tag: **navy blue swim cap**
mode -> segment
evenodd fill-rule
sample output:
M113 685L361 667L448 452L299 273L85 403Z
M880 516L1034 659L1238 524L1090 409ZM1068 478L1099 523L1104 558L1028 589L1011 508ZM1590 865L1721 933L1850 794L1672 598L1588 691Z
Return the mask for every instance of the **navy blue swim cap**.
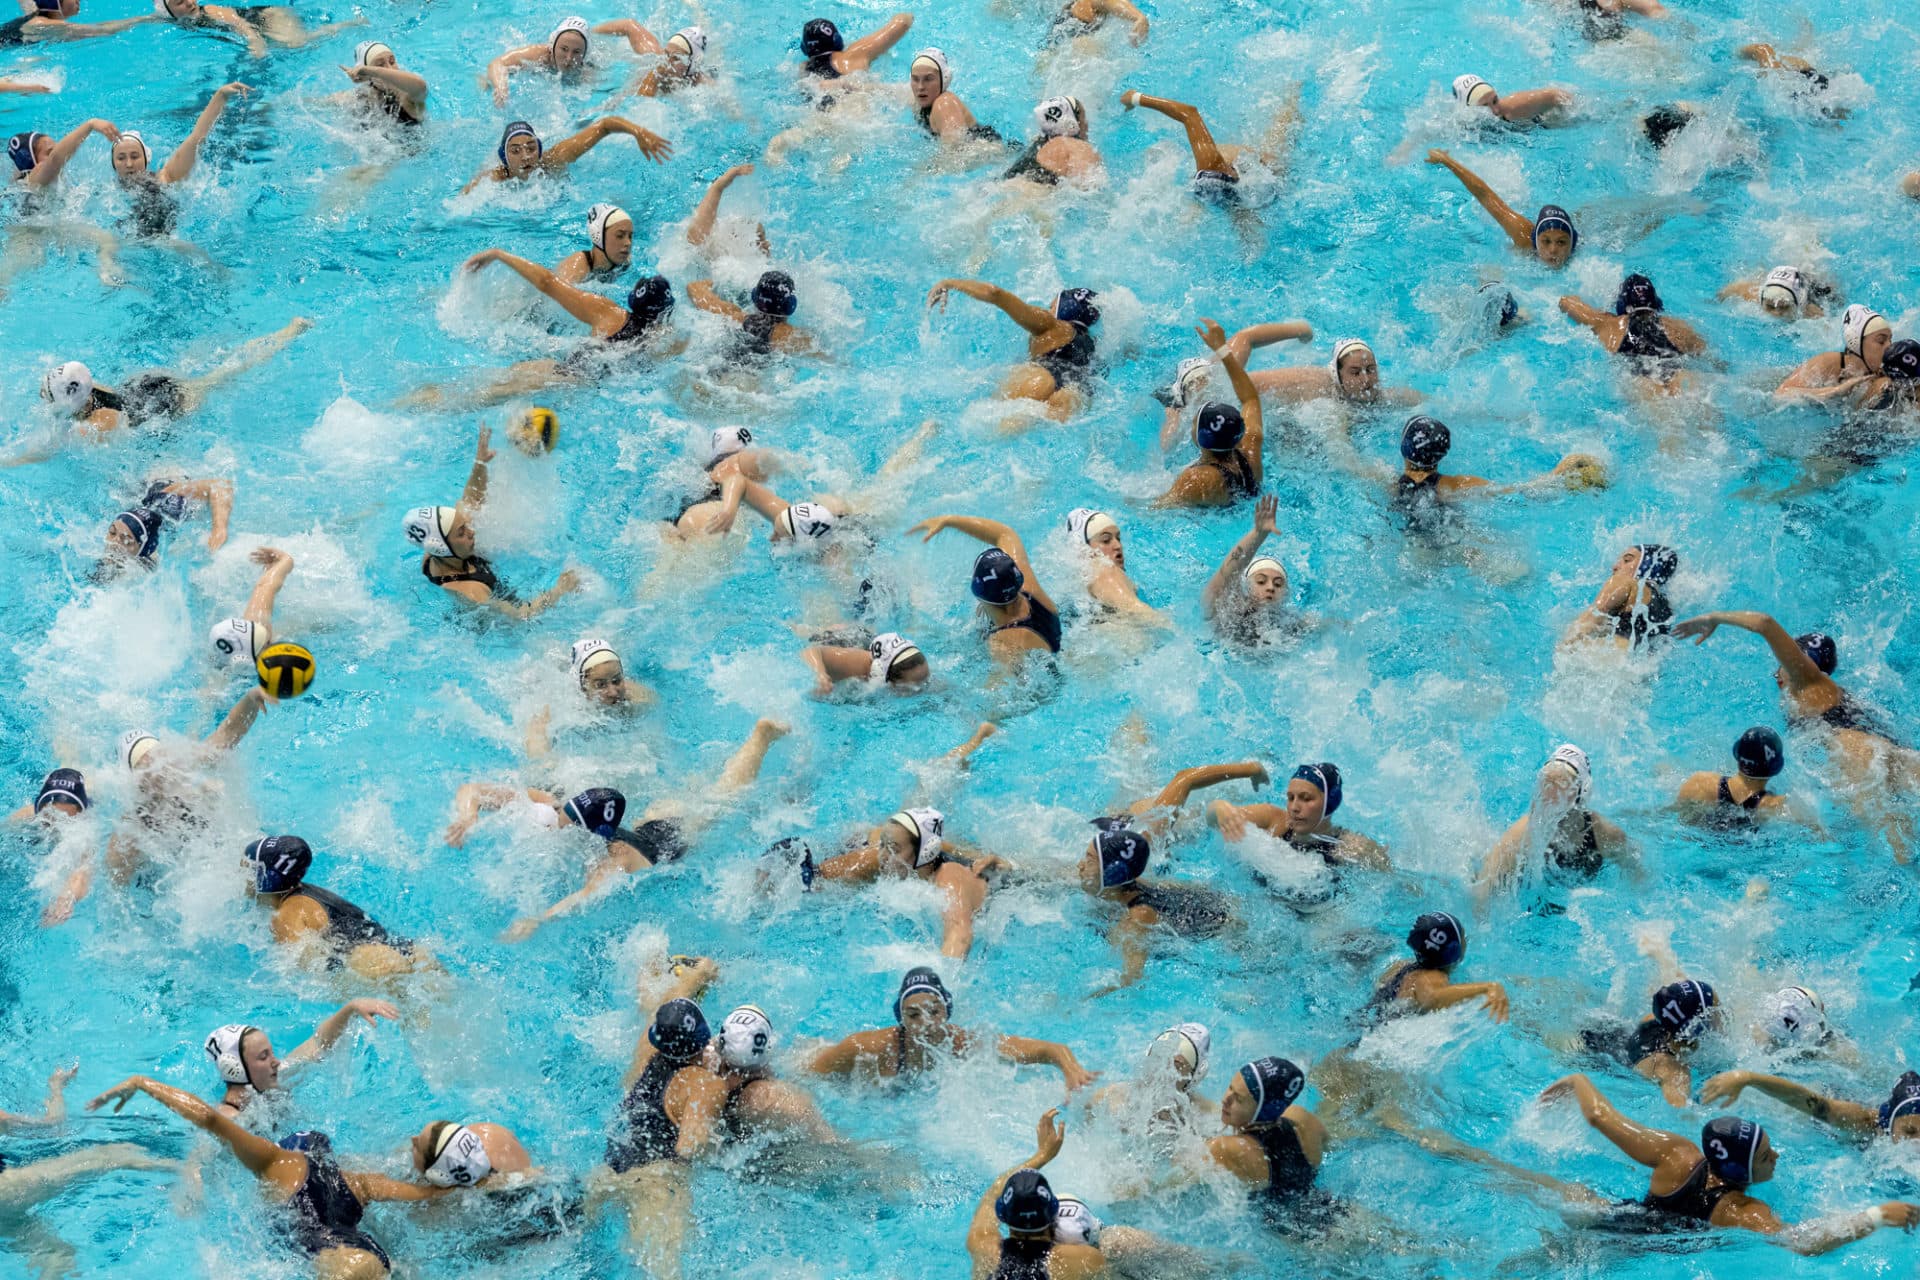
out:
M1418 916L1406 939L1421 967L1446 969L1456 965L1464 957L1466 943L1463 930L1457 918L1446 912L1430 912Z
M996 547L989 547L977 557L972 570L971 591L976 598L991 605L1006 606L1018 598L1024 585L1024 576L1018 565L1010 554Z
M628 313L644 327L651 327L662 322L673 310L674 302L672 287L665 277L657 275L639 280L631 289L627 302Z
M1276 1123L1305 1088L1306 1078L1300 1068L1290 1060L1269 1056L1244 1064L1238 1073L1256 1104L1256 1111L1251 1124L1266 1125Z
M1044 1176L1034 1169L1020 1169L1008 1178L995 1202L995 1217L1011 1230L1026 1233L1037 1233L1051 1230L1059 1213L1059 1202Z
M1837 668L1837 645L1831 636L1820 632L1808 632L1796 637L1796 644L1822 673L1831 676Z
M296 836L272 836L253 841L246 846L245 856L254 866L256 892L264 894L284 893L298 887L311 867L314 855L306 840Z
M331 1154L332 1150L331 1140L325 1132L316 1130L301 1130L280 1139L277 1145L286 1151L306 1153L317 1156L326 1156Z
M33 803L33 813L38 814L50 804L63 801L77 805L83 812L91 807L83 776L78 770L60 767L47 775Z
M1659 1022L1675 1035L1698 1034L1696 1023L1711 1009L1717 1006L1717 998L1710 984L1688 979L1664 985L1653 994L1651 1001L1652 1011Z
M1724 1182L1744 1187L1752 1181L1753 1165L1760 1144L1766 1137L1764 1130L1753 1122L1730 1116L1721 1116L1707 1123L1702 1129L1701 1144L1709 1170Z
M1130 830L1130 817L1096 819L1094 824L1101 829L1094 841L1101 874L1102 888L1114 888L1133 883L1144 873L1151 855L1151 844L1146 834Z
M1233 450L1244 437L1246 429L1243 417L1239 409L1232 405L1220 402L1212 402L1202 407L1196 420L1195 435L1197 446L1204 450L1223 452Z
M1492 315L1495 298L1498 304L1498 315L1497 324L1501 327L1510 326L1518 320L1520 311L1518 302L1510 288L1498 281L1481 285L1479 291L1486 314Z
M612 788L591 788L566 801L564 808L567 817L604 839L610 839L619 831L627 806L624 794Z
M836 25L828 19L814 19L804 23L800 45L802 53L809 58L844 50L844 40Z
M1883 356L1882 372L1886 377L1906 381L1920 380L1920 342L1913 339L1902 339L1892 343Z
M118 514L112 523L126 529L138 545L137 555L140 559L151 562L157 551L164 520L160 513L146 506L134 506Z
M927 966L916 966L903 975L900 987L893 1001L893 1011L896 1023L902 1022L904 1005L907 999L919 994L930 993L938 996L948 1016L952 1013L953 999L937 971Z
M660 1006L647 1033L648 1042L665 1058L674 1062L688 1062L697 1057L711 1039L709 1026L699 1006L691 999L675 998Z
M1403 458L1421 470L1433 471L1449 452L1451 445L1450 431L1444 423L1427 416L1415 416L1405 424L1400 448Z
M1632 311L1640 310L1663 311L1663 304L1651 280L1644 275L1635 273L1625 277L1618 290L1613 309L1616 315L1623 316Z
M1650 144L1656 149L1663 149L1671 135L1686 127L1694 117L1691 113L1682 108L1672 105L1661 105L1650 112L1642 121L1643 130Z
M1532 231L1532 243L1537 251L1540 234L1544 231L1559 230L1569 233L1572 241L1570 251L1577 249L1579 234L1572 221L1570 214L1562 207L1555 205L1546 205L1541 208Z
M1881 1130L1890 1132L1893 1122L1903 1115L1920 1114L1920 1072L1908 1070L1896 1082L1888 1099L1879 1109L1878 1124Z
M534 139L540 155L544 155L544 146L531 124L523 120L509 122L505 128L500 142L497 147L497 155L502 166L507 167L505 146L517 136L526 136Z
M45 136L36 132L30 131L12 135L7 142L7 154L17 171L21 173L29 172L36 167L35 150L35 143L38 138Z
M763 314L784 318L793 315L797 309L797 297L793 280L788 274L780 271L767 271L759 278L752 291L751 299L755 308Z
M1088 330L1099 321L1101 312L1094 302L1097 295L1094 291L1084 288L1065 289L1057 295L1052 309L1055 318Z
M1648 581L1657 586L1662 586L1670 580L1678 566L1678 554L1670 548L1661 544L1635 544L1640 556L1635 571L1636 579Z
M1291 778L1306 781L1322 792L1325 799L1324 815L1330 817L1340 806L1342 799L1341 773L1332 762L1321 762L1317 764L1300 764L1294 772Z
M1756 726L1744 732L1734 746L1734 755L1738 769L1745 776L1756 778L1772 778L1781 772L1785 762L1783 744L1778 734L1766 727Z

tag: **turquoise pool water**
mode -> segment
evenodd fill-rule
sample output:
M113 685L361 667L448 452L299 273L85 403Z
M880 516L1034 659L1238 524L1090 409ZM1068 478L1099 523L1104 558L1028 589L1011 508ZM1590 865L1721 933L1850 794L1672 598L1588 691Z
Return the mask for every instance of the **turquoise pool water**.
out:
M583 1174L598 1159L640 1019L634 974L663 950L716 955L725 967L706 1010L752 1001L769 1010L787 1052L885 1021L900 972L938 950L935 900L909 886L815 897L754 891L759 851L803 832L818 848L895 808L932 758L985 718L1003 729L945 799L950 832L1036 865L1079 855L1087 818L1156 789L1175 768L1250 756L1284 777L1297 760L1333 759L1347 773L1342 821L1389 844L1399 875L1351 874L1331 906L1297 915L1194 818L1158 871L1238 895L1245 928L1162 949L1143 984L1089 1003L1118 965L1086 900L1044 887L996 895L966 966L950 966L956 1022L1069 1042L1107 1080L1128 1078L1158 1030L1186 1018L1216 1038L1206 1093L1242 1060L1277 1052L1305 1063L1353 1041L1356 1013L1419 909L1466 910L1481 853L1526 807L1535 768L1569 739L1592 755L1596 808L1636 841L1645 877L1608 873L1562 915L1520 916L1509 906L1471 924L1470 975L1509 982L1512 1023L1442 1014L1368 1037L1365 1052L1406 1073L1406 1111L1517 1163L1636 1197L1645 1179L1565 1110L1532 1098L1569 1069L1554 1039L1602 1014L1637 1017L1657 976L1636 935L1667 927L1688 970L1720 988L1734 1016L1695 1078L1721 1066L1765 1064L1743 1030L1766 992L1801 982L1823 995L1859 1062L1817 1062L1788 1072L1861 1100L1883 1097L1914 1041L1912 874L1843 808L1821 798L1819 753L1791 738L1783 788L1819 803L1826 832L1707 838L1663 809L1692 769L1723 769L1728 745L1750 723L1781 725L1757 641L1730 633L1650 660L1555 656L1554 644L1623 546L1657 540L1679 549L1675 609L1762 608L1838 638L1843 682L1900 721L1913 707L1910 554L1919 504L1897 451L1873 471L1786 503L1751 497L1796 475L1831 420L1775 410L1766 393L1793 364L1837 345L1837 319L1782 324L1713 299L1727 281L1797 260L1911 333L1916 208L1894 189L1916 158L1919 39L1894 4L1699 3L1612 45L1591 45L1544 0L1285 8L1232 3L1146 8L1154 34L1141 50L1116 34L1036 53L1052 11L1033 0L929 11L872 78L903 86L912 48L937 43L954 58L957 90L977 117L1025 137L1035 101L1071 91L1086 102L1107 173L1094 187L1011 208L997 166L961 168L936 156L899 99L849 112L730 193L710 265L685 245L681 227L709 180L814 114L792 86L798 26L816 10L789 4L714 7L705 20L721 83L660 103L628 104L677 154L660 167L616 139L567 179L459 198L503 126L477 77L510 44L540 39L561 15L496 4L369 7L367 33L433 85L423 145L411 153L355 126L333 95L357 34L255 63L237 46L154 24L111 40L27 51L10 72L61 91L0 101L0 126L60 133L89 115L141 129L159 155L179 144L209 92L237 78L255 88L214 130L178 234L213 261L129 242L103 286L92 250L59 247L2 301L12 451L50 432L37 386L55 362L81 358L104 381L209 362L298 314L315 326L167 431L0 473L6 783L22 802L57 763L85 770L99 802L80 847L101 844L132 793L112 745L125 729L204 736L240 691L210 666L206 629L239 610L263 542L292 552L276 625L321 664L314 691L267 712L220 775L210 825L152 890L100 888L70 926L37 929L50 855L17 832L0 862L0 1085L11 1111L77 1058L79 1101L136 1070L215 1096L201 1046L215 1025L266 1027L283 1054L345 996L367 992L285 964L233 868L241 846L263 832L299 832L320 852L313 878L429 943L446 977L402 989L405 1019L376 1034L355 1033L268 1115L274 1132L318 1126L359 1166L401 1172L405 1137L441 1117L512 1126L544 1168ZM1198 347L1201 315L1240 325L1300 317L1317 336L1253 362L1324 362L1336 338L1365 335L1396 383L1453 427L1450 468L1517 480L1575 450L1605 459L1607 490L1487 503L1469 520L1486 569L1411 549L1372 487L1327 464L1319 442L1344 421L1328 403L1269 411L1268 480L1296 600L1329 624L1297 642L1250 654L1218 643L1200 618L1197 593L1249 515L1150 512L1166 483L1149 395ZM398 521L407 508L458 495L475 417L395 412L395 398L426 382L475 376L515 360L566 353L578 330L500 271L458 278L459 264L494 245L551 264L581 243L590 204L613 199L635 215L637 262L743 289L762 268L748 248L757 218L826 356L768 369L756 383L712 378L723 331L712 318L677 312L688 355L657 370L541 397L562 421L550 460L501 451L481 543L509 579L537 589L577 566L588 587L531 624L475 626L423 583ZM1912 1269L1907 1238L1891 1234L1803 1262L1754 1239L1650 1244L1569 1230L1549 1204L1357 1125L1330 1147L1321 1181L1379 1216L1374 1240L1279 1244L1243 1208L1209 1189L1121 1202L1125 1144L1099 1126L1072 1122L1054 1186L1118 1220L1227 1256L1254 1274L1895 1275ZM844 1132L898 1153L882 1179L698 1177L689 1274L745 1276L962 1275L967 1220L980 1188L1031 1150L1033 1118L1059 1099L1053 1073L963 1065L920 1091L815 1090ZM927 698L817 703L789 622L822 621L843 610L839 578L810 562L768 555L757 529L718 553L674 558L659 545L708 429L729 423L800 459L776 485L789 498L870 486L872 472L922 420L942 423L920 467L878 488L868 525L904 601L891 622L935 655L938 689ZM496 820L449 850L441 836L460 781L619 786L637 803L669 793L728 754L762 714L796 731L770 754L758 792L696 845L695 855L515 948L495 940L515 917L577 884L582 845ZM1142 638L1071 620L1061 675L990 690L965 578L974 547L904 530L943 510L996 514L1025 534L1042 579L1060 600L1082 595L1061 526L1069 509L1114 511L1149 601L1178 627ZM271 1244L253 1187L223 1155L190 1217L152 1174L107 1178L42 1211L78 1249L81 1273L299 1275ZM1083 284L1100 292L1105 374L1090 408L1067 426L998 435L1002 372L1019 358L1019 334L985 308L922 299L946 275L982 276L1039 301ZM1713 351L1701 394L1659 422L1553 301L1569 289L1604 307L1624 272L1655 278L1670 311L1694 323ZM1117 106L1124 87L1197 101L1221 139L1252 139L1301 82L1305 122L1259 243L1188 195L1190 163L1170 121ZM1743 1104L1787 1152L1766 1197L1789 1220L1919 1192L1920 1155L1882 1146L1870 1162L1811 1123L1761 1100ZM237 488L231 543L209 555L191 525L170 543L161 570L107 587L88 582L103 523L155 475L232 476ZM472 1258L459 1209L371 1211L368 1224L410 1275L599 1276L622 1264L616 1222L497 1259ZM1524 262L1445 174L1419 162L1428 145L1447 146L1518 206L1573 208L1584 231L1565 273ZM629 727L565 710L567 645L606 635L663 706ZM1567 86L1579 96L1566 127L1506 132L1470 124L1446 89L1471 70L1502 87ZM551 140L625 78L612 57L591 85L515 76L512 110ZM1836 125L1733 54L1769 38L1832 74L1854 113ZM122 211L103 143L67 171L53 218L112 227ZM52 1136L9 1136L11 1159L127 1136L184 1152L183 1125L87 1118ZM1622 1072L1595 1076L1637 1118L1690 1133L1705 1119ZM1511 285L1530 323L1497 340L1468 323L1476 287ZM1706 106L1664 155L1637 131L1647 108L1674 98ZM1363 454L1391 459L1401 418L1389 410L1345 422ZM521 730L539 707L561 705L554 758L530 766ZM663 37L695 15L674 7L635 15ZM831 12L851 36L886 16L880 7ZM1149 745L1114 747L1138 713Z

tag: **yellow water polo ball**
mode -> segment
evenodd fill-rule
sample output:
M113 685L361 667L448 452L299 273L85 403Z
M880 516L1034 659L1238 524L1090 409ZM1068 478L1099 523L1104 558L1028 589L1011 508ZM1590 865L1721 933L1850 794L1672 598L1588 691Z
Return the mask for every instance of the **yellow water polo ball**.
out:
M559 429L557 414L549 408L533 407L523 412L514 422L509 433L516 446L529 455L538 455L549 451L555 446Z
M301 645L282 642L271 645L261 652L255 663L261 687L273 697L283 699L297 697L305 693L311 684L316 671L316 664L312 654Z

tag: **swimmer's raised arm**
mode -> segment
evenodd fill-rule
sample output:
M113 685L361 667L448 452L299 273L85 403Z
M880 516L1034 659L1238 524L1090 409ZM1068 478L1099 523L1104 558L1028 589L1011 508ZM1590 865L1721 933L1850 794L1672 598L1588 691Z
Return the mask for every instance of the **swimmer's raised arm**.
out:
M1069 1092L1090 1084L1099 1074L1089 1071L1080 1064L1070 1048L1063 1044L1049 1041L1016 1036L1001 1036L996 1042L996 1051L1002 1058L1019 1064L1052 1066L1059 1070Z
M1015 562L1025 581L1025 589L1050 611L1057 613L1058 609L1053 600L1040 584L1029 560L1023 540L1010 526L990 519L957 515L944 515L931 518L913 526L909 531L923 533L923 541L928 541L945 529L951 528L1006 552Z
M115 35L142 24L161 20L156 13L141 16L86 24L67 21L43 24L36 28L32 26L22 33L25 43L44 41L73 41Z
M192 479L175 482L166 486L165 492L209 504L211 528L207 542L208 550L218 550L227 540L234 493L233 483L226 478Z
M1443 971L1431 969L1415 969L1408 973L1401 989L1401 995L1423 1011L1430 1012L1448 1008L1477 999L1484 1002L1488 1012L1495 1022L1504 1023L1509 1015L1509 998L1502 983L1492 981L1452 983Z
M86 1110L94 1112L111 1100L116 1115L136 1093L144 1093L192 1124L208 1132L228 1145L238 1159L255 1175L264 1178L275 1164L284 1160L297 1160L304 1165L305 1156L281 1148L270 1139L253 1133L195 1095L145 1076L135 1075L89 1101Z
M1558 304L1561 310L1576 322L1593 330L1597 331L1615 319L1612 313L1599 310L1591 306L1576 296L1568 295L1560 298Z
M577 319L597 332L613 333L626 323L627 311L606 298L577 288L562 281L549 269L500 249L488 249L469 257L462 270L477 271L489 263L498 262L508 266Z
M1138 802L1128 810L1137 814L1153 810L1176 809L1182 806L1194 791L1236 780L1249 780L1256 791L1271 780L1266 767L1260 761L1245 761L1186 768L1178 771L1165 787L1150 800Z
M1865 1105L1829 1097L1784 1078L1752 1071L1732 1070L1715 1075L1701 1084L1699 1099L1702 1105L1732 1106L1745 1088L1753 1088L1815 1119L1842 1131L1861 1136L1872 1136L1880 1132L1876 1110Z
M481 813L497 810L524 794L531 802L548 804L556 808L555 798L543 791L522 788L514 784L475 783L462 784L455 794L455 817L445 832L444 841L452 847L461 847Z
M230 750L242 740L250 729L267 700L266 692L256 685L241 696L218 727L205 740L204 745L212 750L221 751Z
M250 92L249 86L234 81L216 89L203 109L189 135L173 153L159 171L157 177L160 182L169 184L181 182L190 175L197 160L200 149L212 127L222 114L228 102L235 94L244 95Z
M663 47L657 38L646 28L631 18L610 20L591 27L593 34L620 35L626 38L635 55L656 55L664 52Z
M1264 422L1259 393L1247 374L1244 358L1232 349L1222 327L1214 320L1205 317L1195 331L1208 346L1216 351L1219 362L1226 371L1240 406L1245 429L1240 448L1250 465L1254 486L1258 485L1264 476Z
M370 84L391 92L417 117L423 110L429 90L428 82L420 74L397 67L359 65L340 68L354 84Z
M52 1127L64 1123L67 1115L64 1091L77 1073L78 1063L56 1069L49 1077L47 1095L43 1113L38 1116L22 1115L0 1111L0 1132L24 1127Z
M1455 160L1444 150L1436 148L1429 151L1427 162L1447 168L1463 186L1506 232L1517 248L1532 252L1534 223L1513 209L1476 174Z
M866 69L873 61L887 52L909 32L914 20L911 12L901 12L895 14L879 29L848 44L843 54L850 70Z
M1201 600L1204 615L1210 619L1216 612L1222 595L1240 580L1266 538L1276 531L1277 496L1264 494L1257 500L1252 529L1240 538L1228 552L1203 589Z
M283 1066L294 1067L317 1061L334 1046L357 1016L377 1029L380 1019L398 1020L400 1011L390 1003L378 999L358 998L347 1002L316 1026L310 1037L287 1055Z
M1127 0L1093 0L1093 6L1096 12L1108 14L1130 23L1130 40L1135 46L1142 44L1148 37L1151 28L1147 17L1134 5Z
M1756 611L1717 611L1701 614L1674 624L1670 633L1675 640L1691 638L1702 644L1722 625L1728 625L1761 636L1787 676L1789 684L1796 690L1834 683L1801 648L1797 641L1770 615Z
M719 296L714 290L710 280L690 281L687 287L689 299L697 309L739 322L744 318L745 312L740 306Z
M722 196L731 183L754 172L754 167L750 162L732 166L710 184L689 222L687 232L687 242L696 247L704 245L710 238L719 212Z
M988 1280L1001 1262L1001 1243L996 1206L999 1195L1011 1177L1022 1170L1039 1170L1058 1155L1063 1146L1065 1125L1058 1119L1058 1108L1047 1111L1038 1123L1038 1140L1035 1154L999 1176L989 1184L978 1203L966 1236L966 1247L972 1262L974 1280Z
M609 137L618 134L633 138L644 157L661 164L673 154L672 144L662 137L618 116L608 116L597 120L545 151L540 161L541 167L551 173L563 170Z
M529 63L546 63L548 56L548 46L541 44L524 46L504 52L489 63L486 72L486 81L492 87L494 106L504 108L508 103L508 77L512 72Z
M1227 341L1226 345L1244 365L1249 360L1252 350L1285 341L1311 342L1315 334L1310 324L1302 319L1293 321L1266 322L1245 327L1235 332Z
M458 504L463 513L471 519L474 513L485 504L488 484L488 464L497 455L490 447L490 428L483 424L479 429L474 460L471 467L469 476Z
M290 554L277 548L262 546L250 553L250 561L264 567L251 592L242 616L246 620L270 629L277 596L287 580L294 566L294 559Z
M1656 1168L1680 1152L1691 1150L1692 1144L1678 1135L1639 1124L1620 1113L1584 1074L1573 1073L1556 1082L1540 1095L1542 1102L1550 1102L1569 1095L1577 1099L1586 1122L1626 1155L1646 1167Z
M955 291L999 309L1032 335L1046 334L1060 323L1050 312L1030 304L1011 292L986 282L964 279L942 279L930 290L926 305L944 310L949 291Z
M46 187L54 182L88 136L96 133L113 142L118 140L119 130L108 121L96 118L85 121L56 142L46 160L35 165L25 176L24 180L28 186ZM61 23L62 27L72 25Z

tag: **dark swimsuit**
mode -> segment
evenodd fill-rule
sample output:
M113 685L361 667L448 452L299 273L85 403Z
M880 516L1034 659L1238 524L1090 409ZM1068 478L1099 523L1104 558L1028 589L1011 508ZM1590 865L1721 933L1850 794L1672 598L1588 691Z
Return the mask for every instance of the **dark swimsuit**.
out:
M150 373L133 376L119 392L97 387L90 400L90 407L111 409L125 414L129 425L139 425L151 419L178 417L186 411L185 389L178 379L166 374Z
M1666 637L1670 630L1672 610L1663 592L1652 587L1649 598L1643 606L1632 606L1615 617L1615 637L1629 639L1635 648L1653 640Z
M1369 1021L1376 1022L1385 1021L1405 1011L1399 1008L1401 992L1406 980L1414 973L1420 971L1420 966L1412 962L1403 962L1399 967L1391 971L1377 986L1362 1011L1363 1017Z
M976 123L968 127L967 138L995 142L1005 142L1004 138L993 127ZM933 129L930 122L931 106L916 110L916 118L929 135L936 138L939 136Z
M1194 194L1204 202L1224 207L1233 206L1240 204L1239 179L1236 174L1217 170L1200 170L1194 176L1192 186Z
M664 519L666 523L676 527L689 511L700 505L720 501L723 496L722 487L713 483L703 495L684 500L675 514Z
M677 1072L688 1064L675 1062L656 1054L622 1100L618 1115L616 1132L608 1138L604 1161L613 1172L620 1173L649 1164L676 1158L679 1127L664 1111L664 1094Z
M410 940L393 935L358 906L332 892L316 886L303 884L286 894L288 898L305 898L319 905L326 914L328 922L323 936L335 953L326 961L328 969L337 969L343 966L342 954L364 944L386 945L410 956L413 947Z
M999 1261L988 1280L1050 1280L1049 1256L1055 1244L1051 1238L1009 1238L999 1241Z
M1258 486L1253 477L1251 462L1239 448L1225 454L1207 453L1194 465L1212 468L1218 472L1229 495L1244 498L1258 496Z
M1159 922L1184 937L1204 939L1219 935L1231 918L1231 910L1215 893L1200 886L1168 883L1136 884L1128 906L1145 906L1159 914Z
M1090 385L1093 375L1092 363L1096 352L1096 344L1091 334L1084 326L1074 325L1075 335L1068 343L1033 358L1032 362L1048 372L1055 380L1056 388L1076 387L1084 390Z
M601 283L614 281L624 274L627 268L616 264L604 270L593 268L592 250L581 250L580 253L586 268L583 279Z
M1703 1159L1693 1170L1685 1182L1673 1192L1663 1195L1649 1194L1639 1203L1649 1211L1710 1224L1712 1215L1720 1200L1735 1189L1729 1186L1709 1187L1709 1169Z
M1043 42L1050 45L1069 39L1092 34L1097 29L1098 20L1091 21L1083 20L1072 12L1072 5L1070 4L1054 15Z
M17 47L25 44L24 33L25 25L39 15L37 13L13 19L0 25L0 47Z
M1022 592L1022 596L1028 602L1029 610L1027 617L988 628L987 635L1018 629L1029 630L1040 636L1052 653L1059 654L1061 647L1062 630L1058 615L1048 609L1030 594Z
M166 187L155 179L150 178L139 182L127 192L132 211L122 225L130 227L133 235L144 237L171 236L175 231L179 215L178 201Z
M651 867L676 861L685 855L689 849L679 824L669 819L655 819L644 822L636 829L619 828L609 840L609 844L618 843L632 847L643 856Z
M359 1228L365 1209L334 1161L327 1156L309 1152L307 1177L286 1203L293 1215L292 1244L311 1256L331 1248L360 1249L377 1257L383 1265L392 1266L388 1253L370 1236Z
M1059 185L1060 175L1039 162L1038 151L1048 139L1040 137L1026 147L1003 174L1003 179L1022 179L1046 185Z
M1447 545L1459 541L1457 515L1438 495L1438 473L1429 473L1424 480L1415 481L1403 472L1398 478L1395 490L1390 500L1390 509L1400 520L1406 532L1434 545Z
M1596 829L1592 814L1585 810L1572 810L1563 818L1548 846L1548 856L1554 868L1581 879L1590 879L1599 874L1605 863L1599 849ZM1566 839L1566 822L1577 817L1579 821L1577 833L1571 840Z
M1764 789L1755 792L1744 801L1735 801L1731 794L1728 776L1722 776L1718 779L1716 808L1707 816L1706 825L1714 829L1723 830L1749 829L1755 825L1760 804L1767 793Z
M1615 354L1633 361L1634 371L1644 376L1657 377L1670 375L1684 355L1667 333L1657 312L1643 309L1629 312L1625 318L1625 331Z
M410 126L422 126L425 120L410 114L405 110L399 97L389 92L376 92L375 99L379 110L398 123Z
M1318 1169L1307 1159L1292 1121L1283 1117L1274 1124L1247 1127L1242 1134L1260 1145L1268 1165L1268 1184L1251 1190L1250 1197L1271 1228L1293 1237L1322 1233L1344 1210L1342 1203L1314 1187Z
M1584 1049L1588 1052L1603 1057L1612 1058L1629 1067L1637 1067L1639 1063L1657 1054L1672 1054L1674 1050L1672 1038L1665 1026L1656 1019L1645 1019L1630 1029L1618 1025L1601 1028L1583 1029L1580 1034Z
M1851 729L1882 738L1898 746L1906 746L1903 739L1892 734L1877 713L1854 700L1850 695L1843 692L1839 703L1816 716L1789 714L1789 726L1795 728L1808 728L1820 723L1835 729Z
M493 597L510 602L517 600L512 592L501 585L488 560L478 555L466 558L464 569L443 577L434 577L430 565L431 557L423 558L422 567L423 576L436 586L465 582L476 582L486 587Z
M1579 0L1583 33L1590 41L1603 42L1622 39L1626 32L1626 26L1623 15L1602 10L1596 0Z

